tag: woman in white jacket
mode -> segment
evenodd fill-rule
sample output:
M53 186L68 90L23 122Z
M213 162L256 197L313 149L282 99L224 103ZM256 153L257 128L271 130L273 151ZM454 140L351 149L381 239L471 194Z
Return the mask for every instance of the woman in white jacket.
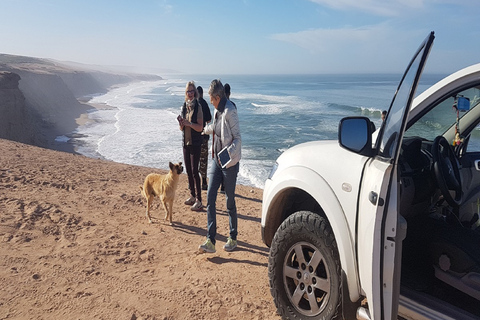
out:
M241 158L241 139L239 121L236 107L226 98L223 85L218 79L212 81L208 92L210 96L210 100L215 108L214 118L213 122L204 128L204 134L212 134L212 155L213 159L209 174L207 197L207 239L199 248L200 252L204 253L206 252L211 253L215 252L216 222L216 200L219 187L223 181L225 189L227 212L229 216L230 234L226 244L222 247L227 251L231 251L235 249L237 245L237 210L235 200L235 190L237 177L239 170L239 162ZM226 147L230 160L224 167L220 162L218 153Z

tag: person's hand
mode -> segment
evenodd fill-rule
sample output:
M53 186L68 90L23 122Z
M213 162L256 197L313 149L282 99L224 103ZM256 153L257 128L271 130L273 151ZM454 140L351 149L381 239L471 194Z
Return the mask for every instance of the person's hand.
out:
M185 119L184 119L179 115L177 118L180 128L180 130L183 130L184 126L184 123Z

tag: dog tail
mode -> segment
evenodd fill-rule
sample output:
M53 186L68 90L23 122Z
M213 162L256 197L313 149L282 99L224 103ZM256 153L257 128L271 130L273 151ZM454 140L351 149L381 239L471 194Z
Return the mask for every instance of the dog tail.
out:
M139 186L139 187L141 191L142 196L146 197L145 196L145 195L144 191L143 186Z

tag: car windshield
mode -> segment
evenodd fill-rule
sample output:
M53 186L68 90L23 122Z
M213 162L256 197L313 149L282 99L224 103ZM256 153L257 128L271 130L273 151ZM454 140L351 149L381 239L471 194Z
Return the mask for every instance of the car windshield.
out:
M443 135L448 132L452 132L445 138L452 139L457 132L464 138L468 136L480 118L480 86L475 86L449 96L436 105L413 124L405 133L405 137L420 137L432 141L438 136ZM459 100L462 101L468 101L469 107L465 110L457 107ZM480 133L478 129L473 131L473 134Z

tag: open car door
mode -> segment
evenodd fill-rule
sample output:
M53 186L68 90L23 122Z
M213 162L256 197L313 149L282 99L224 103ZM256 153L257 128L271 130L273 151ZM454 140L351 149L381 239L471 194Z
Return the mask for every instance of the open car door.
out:
M361 286L367 295L368 310L364 309L370 319L395 319L398 311L398 302L400 289L401 245L406 233L406 225L398 215L399 209L399 195L397 167L399 153L408 115L422 71L434 40L433 31L423 42L413 57L404 74L391 104L385 121L380 130L375 147L375 155L366 162L360 191L358 207L357 242L358 264Z

